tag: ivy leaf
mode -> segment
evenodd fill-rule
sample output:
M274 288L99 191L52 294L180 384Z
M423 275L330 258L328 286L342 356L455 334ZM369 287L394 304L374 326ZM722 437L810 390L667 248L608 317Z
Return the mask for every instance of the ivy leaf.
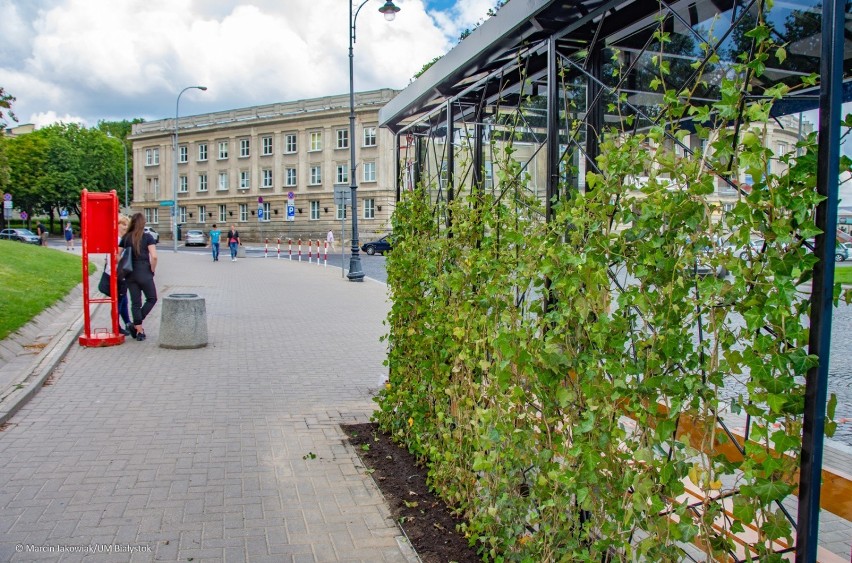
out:
M768 539L773 540L784 538L790 538L791 524L780 509L774 513L768 515L765 523L761 526L761 530L765 533Z

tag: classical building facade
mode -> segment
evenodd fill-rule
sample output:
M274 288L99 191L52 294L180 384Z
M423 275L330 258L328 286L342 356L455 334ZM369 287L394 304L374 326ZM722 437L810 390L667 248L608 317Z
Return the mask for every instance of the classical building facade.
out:
M356 142L356 169L359 238L361 242L390 231L390 216L395 203L394 152L392 134L378 127L378 110L398 93L390 88L355 94L356 123L354 140L349 138L349 95L341 95L183 117L178 120L178 140L176 214L182 233L189 229L209 230L214 223L221 226L236 224L243 240L256 241L293 238L324 239L328 230L351 237L350 208L335 198L335 189L348 195L350 183L350 142ZM174 200L174 118L134 124L132 131L134 180L133 211L144 212L147 222L165 238L171 238L171 205ZM293 201L294 216L288 221L287 202Z

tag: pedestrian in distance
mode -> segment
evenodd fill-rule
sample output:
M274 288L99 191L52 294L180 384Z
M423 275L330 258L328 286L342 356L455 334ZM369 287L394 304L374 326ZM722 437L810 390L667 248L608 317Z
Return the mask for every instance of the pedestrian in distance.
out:
M211 245L213 261L218 261L219 255L219 248L221 232L218 228L216 224L213 224L212 228L209 234Z
M227 235L227 238L231 256L231 261L236 261L237 255L238 246L241 245L240 237L235 225L231 225L231 227Z
M42 221L38 221L36 228L36 233L39 239L39 246L47 246L47 240L48 236L47 234L47 230L41 222Z
M132 252L133 270L126 278L131 303L132 327L129 335L139 341L145 341L146 335L142 324L157 302L157 295L154 277L157 264L157 257L156 244L152 235L144 231L145 219L143 213L135 213L131 219L129 227L120 244L121 248L130 248ZM144 305L142 301L143 293L145 297Z
M333 253L335 251L334 240L334 235L331 229L329 229L327 235L327 239L326 239L328 247L330 248Z
M73 229L70 222L67 222L64 231L64 236L66 243L66 250L73 250L74 246L73 237Z

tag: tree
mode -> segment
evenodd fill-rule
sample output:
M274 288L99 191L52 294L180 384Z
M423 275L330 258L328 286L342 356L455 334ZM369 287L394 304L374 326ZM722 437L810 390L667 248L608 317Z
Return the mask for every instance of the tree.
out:
M56 124L7 140L11 178L10 192L14 195L16 204L30 215L41 213L47 213L52 228L54 220L62 208L74 213L79 213L79 205L82 189L99 192L117 189L123 185L124 167L124 157L120 139L109 138L105 132L97 128L88 129L77 124Z

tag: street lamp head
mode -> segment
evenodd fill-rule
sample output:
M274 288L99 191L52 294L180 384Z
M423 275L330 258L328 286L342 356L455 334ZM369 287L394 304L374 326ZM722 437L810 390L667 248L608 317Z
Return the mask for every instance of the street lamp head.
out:
M387 0L383 6L379 10L384 16L387 21L393 21L395 17L396 13L400 11L400 8L395 5L391 0Z
M197 87L199 90L206 91L208 88L205 86L197 86Z

